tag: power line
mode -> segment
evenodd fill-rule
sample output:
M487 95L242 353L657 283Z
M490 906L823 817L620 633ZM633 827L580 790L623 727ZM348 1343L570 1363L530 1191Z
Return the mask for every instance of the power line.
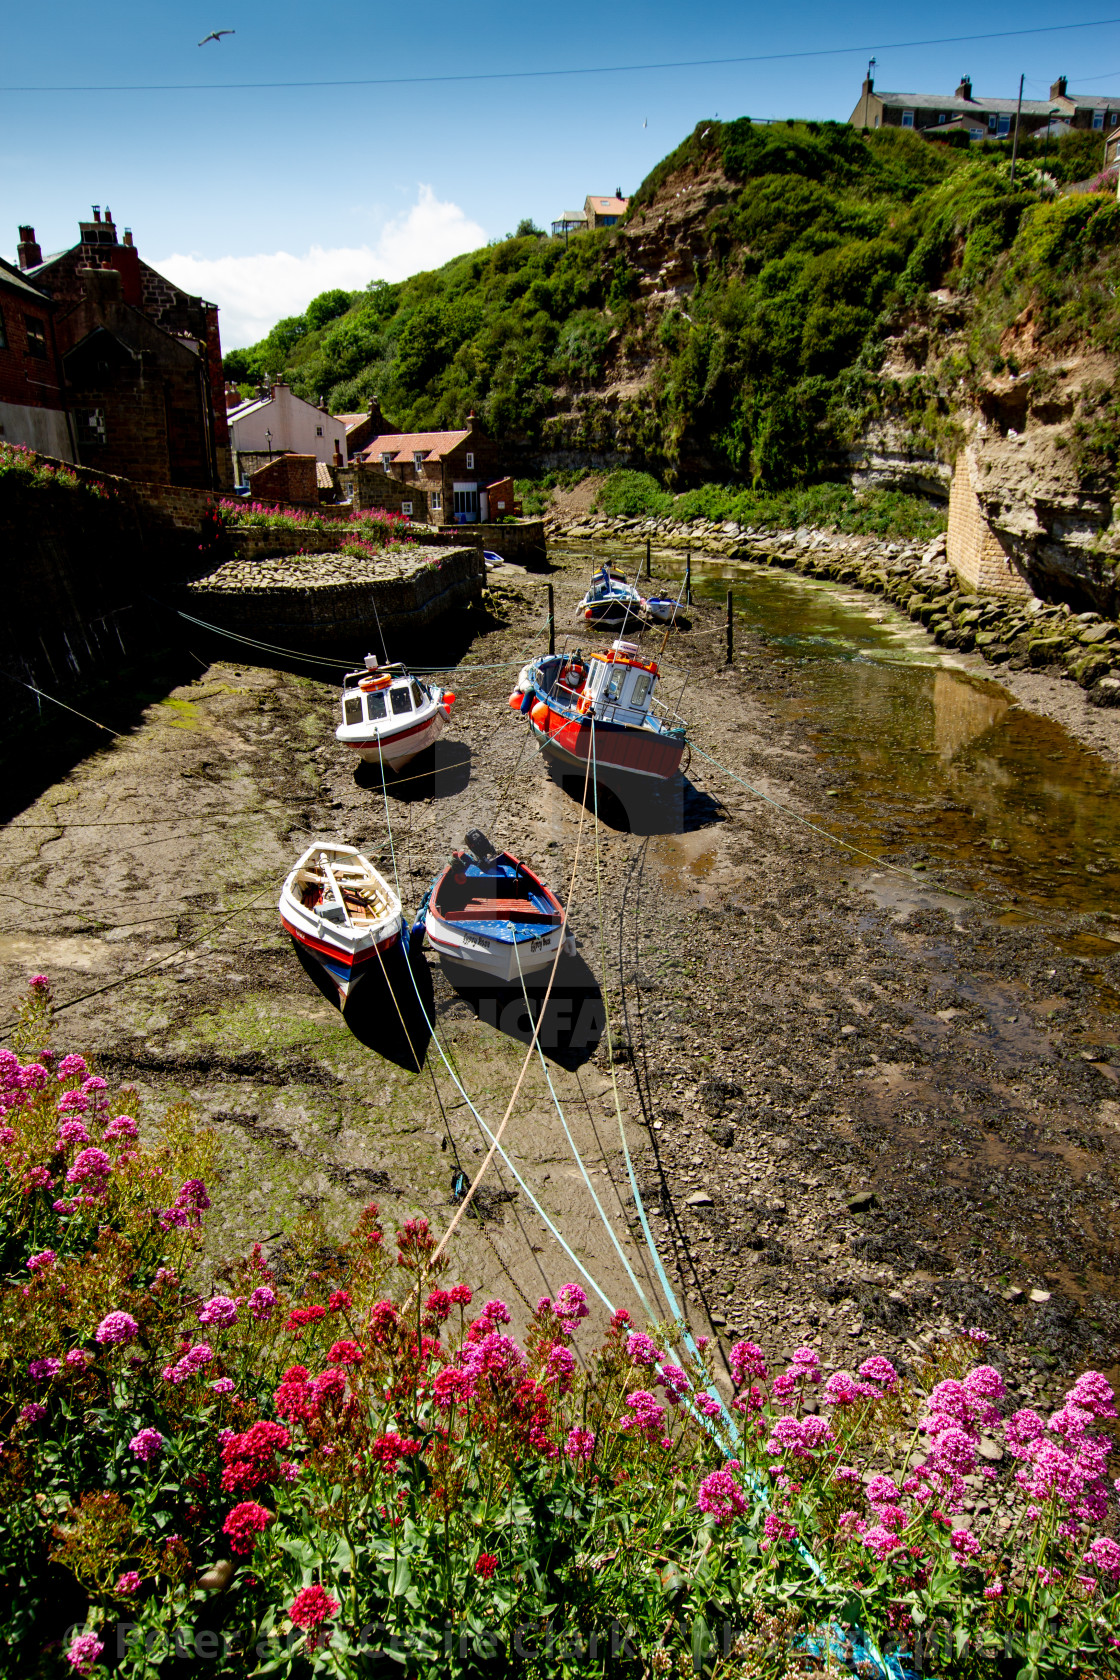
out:
M988 41L1120 25L1120 18L1004 31L886 43L875 42L825 49L811 49L789 52L650 63L482 72L390 78L369 78L279 81L158 84L67 84L0 87L2 93L67 93L235 91L313 88L402 87L425 85L593 76L770 63Z

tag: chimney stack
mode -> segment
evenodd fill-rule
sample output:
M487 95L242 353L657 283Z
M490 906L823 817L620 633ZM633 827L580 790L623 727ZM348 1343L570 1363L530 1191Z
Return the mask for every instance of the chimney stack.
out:
M338 441L336 437L333 444L333 465L336 470L341 470L344 464Z
M19 226L18 264L22 271L40 265L43 261L41 249L35 238L35 231L33 226Z
M1068 78L1065 76L1060 76L1051 84L1049 96L1051 100L1063 99L1067 99L1067 92Z
M963 75L955 93L955 97L967 101L972 101L972 84L969 76Z
M129 248L133 248L133 234L131 228L126 227L124 230L123 245Z
M92 205L92 212L95 223L100 224L101 220L101 210L99 205Z

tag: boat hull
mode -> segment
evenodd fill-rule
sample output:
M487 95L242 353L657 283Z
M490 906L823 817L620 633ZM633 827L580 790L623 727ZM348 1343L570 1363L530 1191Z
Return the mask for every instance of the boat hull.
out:
M355 987L372 969L380 975L384 958L401 941L402 925L398 917L396 927L382 938L369 937L369 943L349 948L322 937L321 927L312 928L299 922L282 909L280 920L296 945L316 961L335 985L344 1004Z
M336 739L368 764L381 764L394 771L402 768L439 738L447 721L447 713L438 705L431 716L411 723L404 728L378 735L367 725L340 726L336 731Z
M443 959L469 971L512 985L553 964L559 946L570 954L575 951L574 937L566 933L562 926L550 928L530 937L514 938L512 934L484 933L479 929L445 922L429 909L425 918L424 931L431 947Z
M664 734L648 728L598 722L594 725L594 759L596 772L616 772L657 781L668 781L678 772L685 749L684 737ZM530 727L542 750L549 757L584 773L592 756L592 724L588 718L572 718L549 707L547 722L543 727L530 713Z

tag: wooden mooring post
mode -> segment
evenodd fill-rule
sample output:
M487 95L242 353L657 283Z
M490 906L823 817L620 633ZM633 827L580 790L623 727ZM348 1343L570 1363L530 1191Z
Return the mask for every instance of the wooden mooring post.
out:
M726 662L729 666L733 660L733 595L732 590L728 588L726 596Z
M691 606L692 602L691 565L691 551L689 547L686 551L685 582L685 604Z
M550 655L555 654L555 623L554 600L554 585L550 582L547 586L548 614L548 651Z
M647 535L645 549L645 576L647 580L651 578L651 540Z

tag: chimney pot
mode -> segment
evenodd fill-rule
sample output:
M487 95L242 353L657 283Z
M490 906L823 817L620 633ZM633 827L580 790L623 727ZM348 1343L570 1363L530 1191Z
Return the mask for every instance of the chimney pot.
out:
M1050 91L1050 100L1067 98L1068 78L1064 75L1059 77L1051 84Z
M101 210L99 205L92 205L92 211L95 223L101 223Z
M133 234L131 228L124 228L124 235L123 242L125 246L131 248L133 245Z
M19 228L18 262L21 269L26 269L38 266L42 263L42 254L40 246L36 240L34 227L26 225Z

